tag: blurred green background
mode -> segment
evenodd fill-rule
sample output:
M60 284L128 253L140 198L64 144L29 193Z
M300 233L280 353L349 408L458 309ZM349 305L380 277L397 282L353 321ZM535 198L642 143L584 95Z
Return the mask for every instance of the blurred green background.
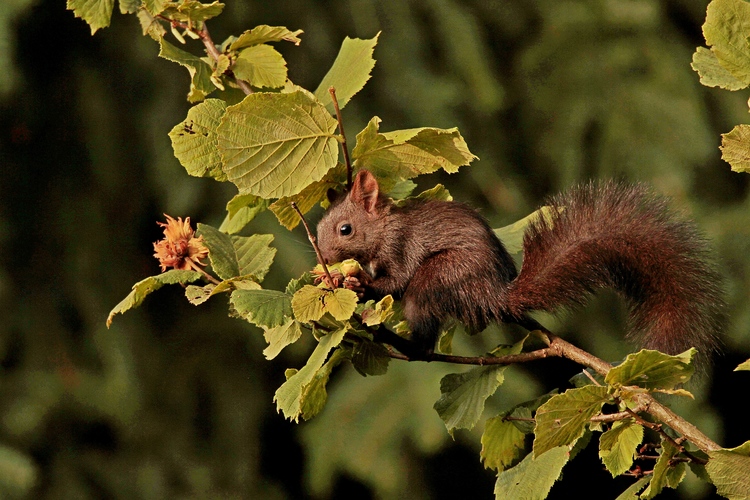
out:
M64 0L1 0L0 5L0 467L0 498L185 498L491 498L495 475L481 467L478 456L481 428L449 438L432 405L439 395L439 377L458 368L435 365L392 363L387 376L362 378L347 366L333 373L326 411L310 423L291 424L276 413L272 397L287 367L301 367L313 345L308 338L269 363L262 357L263 336L246 323L228 318L224 297L196 309L172 286L151 295L143 307L116 319L110 331L103 325L108 312L139 279L158 273L151 243L161 237L162 212L218 226L234 187L188 176L173 156L167 132L186 116L188 81L186 70L158 57L158 45L141 35L136 17L114 14L112 26L91 37L88 26L64 8ZM674 401L677 410L725 446L737 446L750 437L742 407L749 375L731 370L750 355L750 238L747 176L731 173L719 154L720 134L747 120L747 94L703 88L689 65L693 50L703 43L700 30L707 2L691 0L405 0L251 1L227 0L226 12L210 24L216 42L261 23L305 30L301 47L279 43L294 82L313 90L332 63L344 36L370 38L382 30L372 79L343 112L351 139L374 114L383 118L382 131L424 126L459 127L479 161L455 175L434 175L420 180L421 188L444 182L456 198L478 207L497 228L528 214L548 195L586 178L615 177L648 182L698 221L716 248L727 283L731 321L711 377L693 386L697 401ZM546 320L569 340L611 361L633 349L622 340L624 309L614 296L604 293L582 311ZM547 391L578 370L569 362L547 361L510 369L505 384L488 403L488 415ZM280 288L315 263L303 232L285 233L268 214L253 222L250 232L277 232L278 257L264 286ZM551 498L581 495L581 485L598 498L614 498L630 481L608 477L592 448L568 465ZM513 338L513 332L499 329L459 345L466 353ZM662 498L709 498L712 491L692 481Z

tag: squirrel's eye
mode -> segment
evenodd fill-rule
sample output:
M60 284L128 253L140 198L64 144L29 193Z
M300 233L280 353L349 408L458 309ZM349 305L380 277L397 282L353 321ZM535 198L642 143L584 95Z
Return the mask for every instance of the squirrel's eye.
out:
M340 226L339 231L342 236L346 236L352 233L352 226L349 224L344 224Z

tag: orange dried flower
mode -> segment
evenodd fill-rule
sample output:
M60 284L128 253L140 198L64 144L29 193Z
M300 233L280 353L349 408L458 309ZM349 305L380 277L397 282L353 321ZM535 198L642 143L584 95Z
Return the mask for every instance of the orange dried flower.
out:
M200 260L208 256L208 249L203 243L203 238L194 236L195 232L190 225L190 218L186 217L184 221L179 216L177 220L164 213L167 223L157 222L160 226L164 227L164 239L154 243L155 257L159 260L162 272L166 271L168 267L181 270L192 270L191 261L202 266L207 265Z

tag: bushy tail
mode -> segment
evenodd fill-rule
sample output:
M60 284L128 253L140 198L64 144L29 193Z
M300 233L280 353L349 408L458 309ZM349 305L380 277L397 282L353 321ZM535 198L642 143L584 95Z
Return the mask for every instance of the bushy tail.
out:
M716 348L723 321L724 307L721 279L708 258L707 245L691 223L680 220L668 210L664 199L654 196L644 186L609 183L587 184L548 201L553 208L551 220L540 220L528 228L524 238L524 256L521 271L508 290L508 314L518 318L527 311L540 310L551 311L563 306L584 302L595 289L605 287L615 289L627 299L631 315L631 336L644 347L674 354L695 346L704 356Z

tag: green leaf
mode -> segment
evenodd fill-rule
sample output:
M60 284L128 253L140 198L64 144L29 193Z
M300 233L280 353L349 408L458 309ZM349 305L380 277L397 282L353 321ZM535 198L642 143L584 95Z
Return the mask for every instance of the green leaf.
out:
M671 356L657 351L645 349L637 353L629 354L624 362L610 370L605 378L606 384L624 386L636 386L651 390L663 389L668 390L674 389L677 385L685 383L695 371L691 360L696 351L692 349L676 356Z
M644 499L650 499L661 493L664 487L676 488L684 476L686 471L686 465L683 461L673 465L671 464L672 458L680 451L668 439L662 439L661 444L662 449L654 468L651 481L641 497Z
M266 210L269 206L269 201L253 195L247 194L244 195L238 194L231 199L227 204L227 215L218 230L228 234L236 234L246 227L258 214Z
M235 309L243 318L259 327L272 328L283 325L292 315L292 310L291 297L285 293L273 290L268 290L260 289L258 290L237 290L232 293L230 300Z
M143 5L151 15L155 16L161 13L169 2L166 0L143 0Z
M230 45L229 50L235 51L255 45L271 42L276 42L284 40L299 45L301 41L297 36L304 32L301 30L291 31L285 27L281 27L264 25L259 25L252 29L245 32L241 35Z
M383 345L370 341L366 339L362 339L353 349L351 360L353 366L363 376L371 375L373 376L382 375L386 373L391 359L387 350Z
M297 421L302 412L302 402L303 392L313 379L316 373L323 365L330 351L341 343L347 330L341 329L323 337L309 358L305 366L285 381L275 393L274 400L277 404L277 411L282 412L286 418Z
M345 38L334 62L314 93L315 97L324 105L330 114L335 114L332 99L329 93L329 88L334 86L339 106L342 110L352 97L361 90L369 79L375 63L372 55L379 36L379 32L374 38L366 40Z
M501 228L493 230L497 236L502 242L509 253L513 254L521 252L523 248L523 238L527 228L530 224L535 223L542 217L548 225L552 223L553 210L552 207L544 206L525 217L509 225Z
M332 315L336 320L343 321L350 319L354 312L358 301L357 295L354 291L342 288L338 288L326 294L323 300L323 304L326 311Z
M196 0L181 0L178 2L165 2L162 15L170 19L187 23L202 22L217 16L222 12L225 5L217 1L210 4L204 4Z
M319 320L325 313L325 309L323 305L323 299L326 295L326 291L315 286L309 285L305 285L294 294L291 302L295 318L299 321L306 323Z
M643 438L644 428L640 425L635 423L631 418L627 420L616 422L611 429L603 433L600 438L599 447L599 455L608 471L615 477L629 470L633 463L637 448Z
M310 184L321 179L338 161L338 142L334 134L337 123L327 112L324 107L305 92L298 91L287 94L273 93L256 93L249 95L239 104L228 107L218 129L220 149L227 178L237 186L241 193L250 193L265 198L275 198L297 194Z
M639 493L648 485L651 480L651 475L643 477L634 483L619 495L616 500L639 500Z
M722 159L729 163L733 171L738 172L750 172L750 125L744 124L736 125L729 133L722 134L722 143L720 147L722 154Z
M508 366L494 365L483 367L477 367L460 374L447 374L441 381L441 398L435 403L434 408L444 422L449 433L453 435L454 429L459 428L471 429L477 423L483 411L486 399L494 393L504 380L504 371Z
M192 304L197 306L205 302L209 299L212 294L212 292L216 285L212 284L202 286L188 285L185 290L185 295L188 301Z
M725 67L721 65L716 55L713 51L703 47L698 47L693 55L691 66L699 75L701 84L710 87L718 87L733 91L743 89L749 84L734 77Z
M301 401L301 414L304 420L309 420L320 413L326 404L327 398L326 386L333 368L342 362L346 357L345 351L341 349L337 349L331 356L329 360L317 371L311 381L303 390Z
M160 41L162 37L166 34L165 28L154 17L147 9L141 9L136 13L142 29L143 36L149 36L156 41Z
M749 359L744 362L738 365L735 369L735 371L750 371L750 359Z
M219 181L226 181L227 177L222 168L221 156L217 148L217 139L216 130L226 109L226 103L219 99L208 99L188 110L186 119L174 127L169 133L175 156L187 171L189 175L200 177L211 177Z
M205 302L211 297L220 293L236 290L258 290L262 287L255 281L257 277L250 275L245 276L239 276L224 280L217 285L211 283L202 287L191 285L186 288L186 296L193 305L199 305Z
M533 448L535 457L539 457L547 451L562 445L570 445L583 435L590 418L599 413L603 404L611 399L606 387L598 386L588 386L580 388L570 389L559 395L554 396L537 410L536 419L535 438Z
M228 279L240 275L239 265L231 237L208 225L200 223L197 226L197 235L203 238L203 242L209 250L209 256L213 270L217 275L223 279Z
M482 447L480 456L485 468L490 468L500 472L506 469L519 459L525 446L525 434L519 430L513 422L505 420L507 415L505 413L487 420L481 440ZM531 412L526 409L527 418L531 418Z
M99 28L104 28L109 26L114 5L114 0L67 0L67 9L73 11L75 16L82 19L89 24L92 36Z
M199 273L194 271L170 270L157 276L149 277L137 283L132 287L132 291L119 303L115 306L109 314L106 323L108 328L110 326L114 316L119 313L123 313L128 310L137 307L142 303L146 296L165 285L174 284L184 284L196 281L203 276Z
M269 360L273 359L287 346L298 341L302 334L302 329L300 323L290 318L282 325L272 328L265 329L264 334L264 338L269 345L263 352L264 356Z
M270 245L275 237L271 234L256 234L248 237L234 236L230 237L236 252L238 266L240 275L254 275L260 283L263 280L268 272L276 254L277 250Z
M373 326L381 324L387 321L392 316L394 300L391 295L387 295L379 301L371 308L366 308L362 313L362 322L368 326Z
M737 79L748 84L750 83L750 46L748 42L748 34L750 34L750 4L742 0L713 0L708 5L705 22L702 28L705 39L720 63L724 67Z
M527 455L519 464L499 474L494 491L496 499L528 499L533 500L546 498L550 490L561 474L563 468L569 458L569 447L560 446L552 449L548 452L536 458L531 454Z
M403 130L386 133L378 132L381 120L374 116L363 131L357 135L357 143L352 152L355 167L359 169L368 168L381 182L383 191L387 191L401 180L413 178L419 175L433 172L441 168L450 173L456 173L459 167L467 165L476 158L469 150L464 140L456 128L449 129L423 128Z
M210 65L198 57L191 54L176 47L168 42L163 37L159 39L160 47L159 57L166 59L179 64L187 69L191 77L191 83L190 90L188 94L188 101L192 103L202 101L205 97L217 88L211 80L211 76L213 71Z
M137 12L142 3L142 0L119 0L119 9L121 14L132 14Z
M256 234L248 237L234 236L229 236L210 226L199 223L197 233L204 238L204 243L209 249L209 256L212 267L218 276L225 280L239 276L251 275L257 278L258 283L262 281L270 268L277 250L269 246L273 239L273 235Z
M299 193L293 196L280 198L270 206L271 211L275 214L280 224L290 230L294 229L300 222L300 218L296 211L290 206L293 200L303 215L310 211L315 205L326 199L326 196L329 189L333 189L340 188L342 183L346 181L346 169L345 165L341 163L337 163L322 179L307 186Z
M404 180L397 183L388 191L387 196L395 200L401 200L406 198L410 196L412 192L416 189L417 185L416 183L410 180Z
M453 198L445 187L441 184L438 184L430 189L423 191L417 195L406 198L395 202L395 206L404 206L413 200L434 201L453 201Z
M264 44L250 46L240 52L232 68L235 76L250 83L254 87L278 88L284 86L287 78L287 70L286 63L282 55L269 45Z
M709 453L709 459L706 469L712 483L717 487L717 493L732 500L747 499L750 488L750 440L737 448L716 450Z

